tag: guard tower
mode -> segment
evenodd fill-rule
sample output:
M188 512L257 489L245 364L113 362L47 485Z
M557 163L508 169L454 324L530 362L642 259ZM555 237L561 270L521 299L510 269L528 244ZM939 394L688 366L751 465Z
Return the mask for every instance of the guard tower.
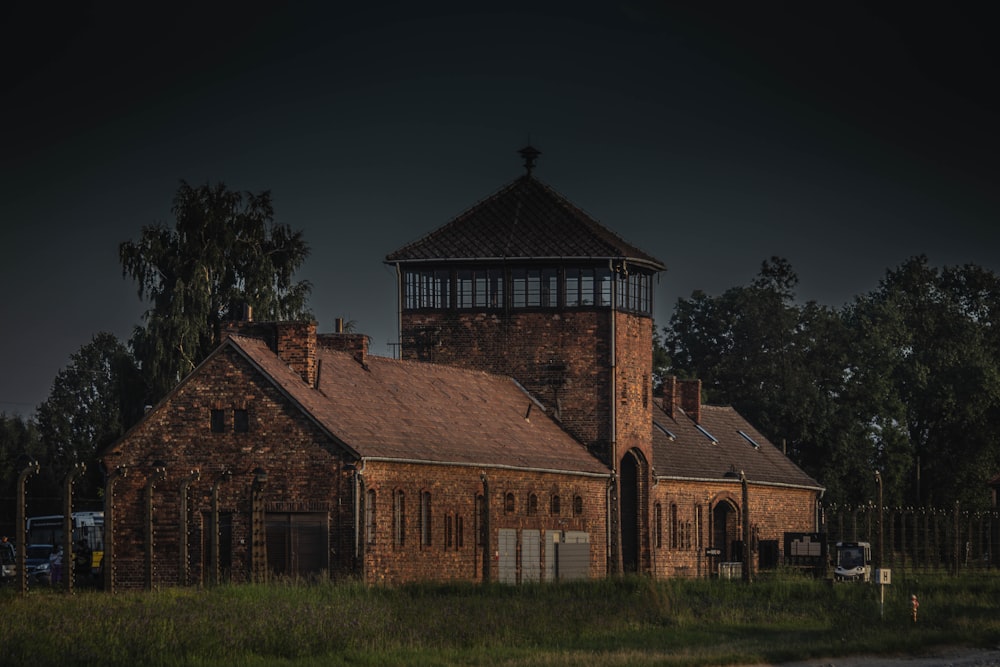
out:
M436 230L388 255L384 261L397 269L400 357L483 370L513 377L576 438L612 469L612 493L624 522L617 528L621 552L612 556L619 570L642 570L648 545L648 494L652 456L652 313L654 277L665 268L660 261L623 240L533 175L540 151L529 145L520 151L526 173Z

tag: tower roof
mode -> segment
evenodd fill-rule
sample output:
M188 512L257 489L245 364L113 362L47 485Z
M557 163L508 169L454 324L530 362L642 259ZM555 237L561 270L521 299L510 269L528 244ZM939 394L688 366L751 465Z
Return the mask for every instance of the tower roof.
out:
M654 271L666 269L662 262L619 237L553 189L532 176L529 168L526 174L471 207L443 226L386 256L385 263L395 263L534 260L586 261L621 260Z

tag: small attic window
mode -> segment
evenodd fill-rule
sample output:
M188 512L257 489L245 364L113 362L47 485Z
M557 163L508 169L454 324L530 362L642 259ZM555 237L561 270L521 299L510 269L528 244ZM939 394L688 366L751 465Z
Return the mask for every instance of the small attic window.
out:
M655 427L669 437L670 441L675 441L676 437L673 433L658 422L654 421L653 423Z
M746 440L756 449L760 449L760 445L749 435L742 430L738 430L738 433Z
M249 415L247 409L238 409L234 409L234 431L238 433L244 433L249 432Z
M211 409L210 416L211 432L216 433L221 433L225 432L225 409Z
M715 444L719 443L718 442L717 438L716 438L702 426L699 424L695 424L696 428Z

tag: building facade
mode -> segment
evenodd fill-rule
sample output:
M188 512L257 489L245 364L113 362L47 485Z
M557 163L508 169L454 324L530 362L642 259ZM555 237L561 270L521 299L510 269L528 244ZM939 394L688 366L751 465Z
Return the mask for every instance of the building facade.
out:
M670 381L663 397L652 395L653 286L664 264L611 232L532 175L538 151L524 149L526 173L442 227L384 258L398 276L400 360L370 356L365 336L341 332L317 335L315 322L232 323L222 345L105 455L110 564L106 585L134 587L290 576L358 576L371 583L440 579L518 583L639 572L659 577L716 575L722 563L746 561L752 569L778 564L784 532L818 530L817 504L823 490L729 407L702 406L698 381Z

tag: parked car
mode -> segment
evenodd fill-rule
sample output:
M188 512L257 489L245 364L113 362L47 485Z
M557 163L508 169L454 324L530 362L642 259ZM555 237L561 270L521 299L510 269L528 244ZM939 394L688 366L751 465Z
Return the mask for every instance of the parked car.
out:
M30 544L26 546L26 554L25 565L27 578L29 583L35 583L48 584L51 582L50 571L50 557L54 549L53 545L43 544Z

